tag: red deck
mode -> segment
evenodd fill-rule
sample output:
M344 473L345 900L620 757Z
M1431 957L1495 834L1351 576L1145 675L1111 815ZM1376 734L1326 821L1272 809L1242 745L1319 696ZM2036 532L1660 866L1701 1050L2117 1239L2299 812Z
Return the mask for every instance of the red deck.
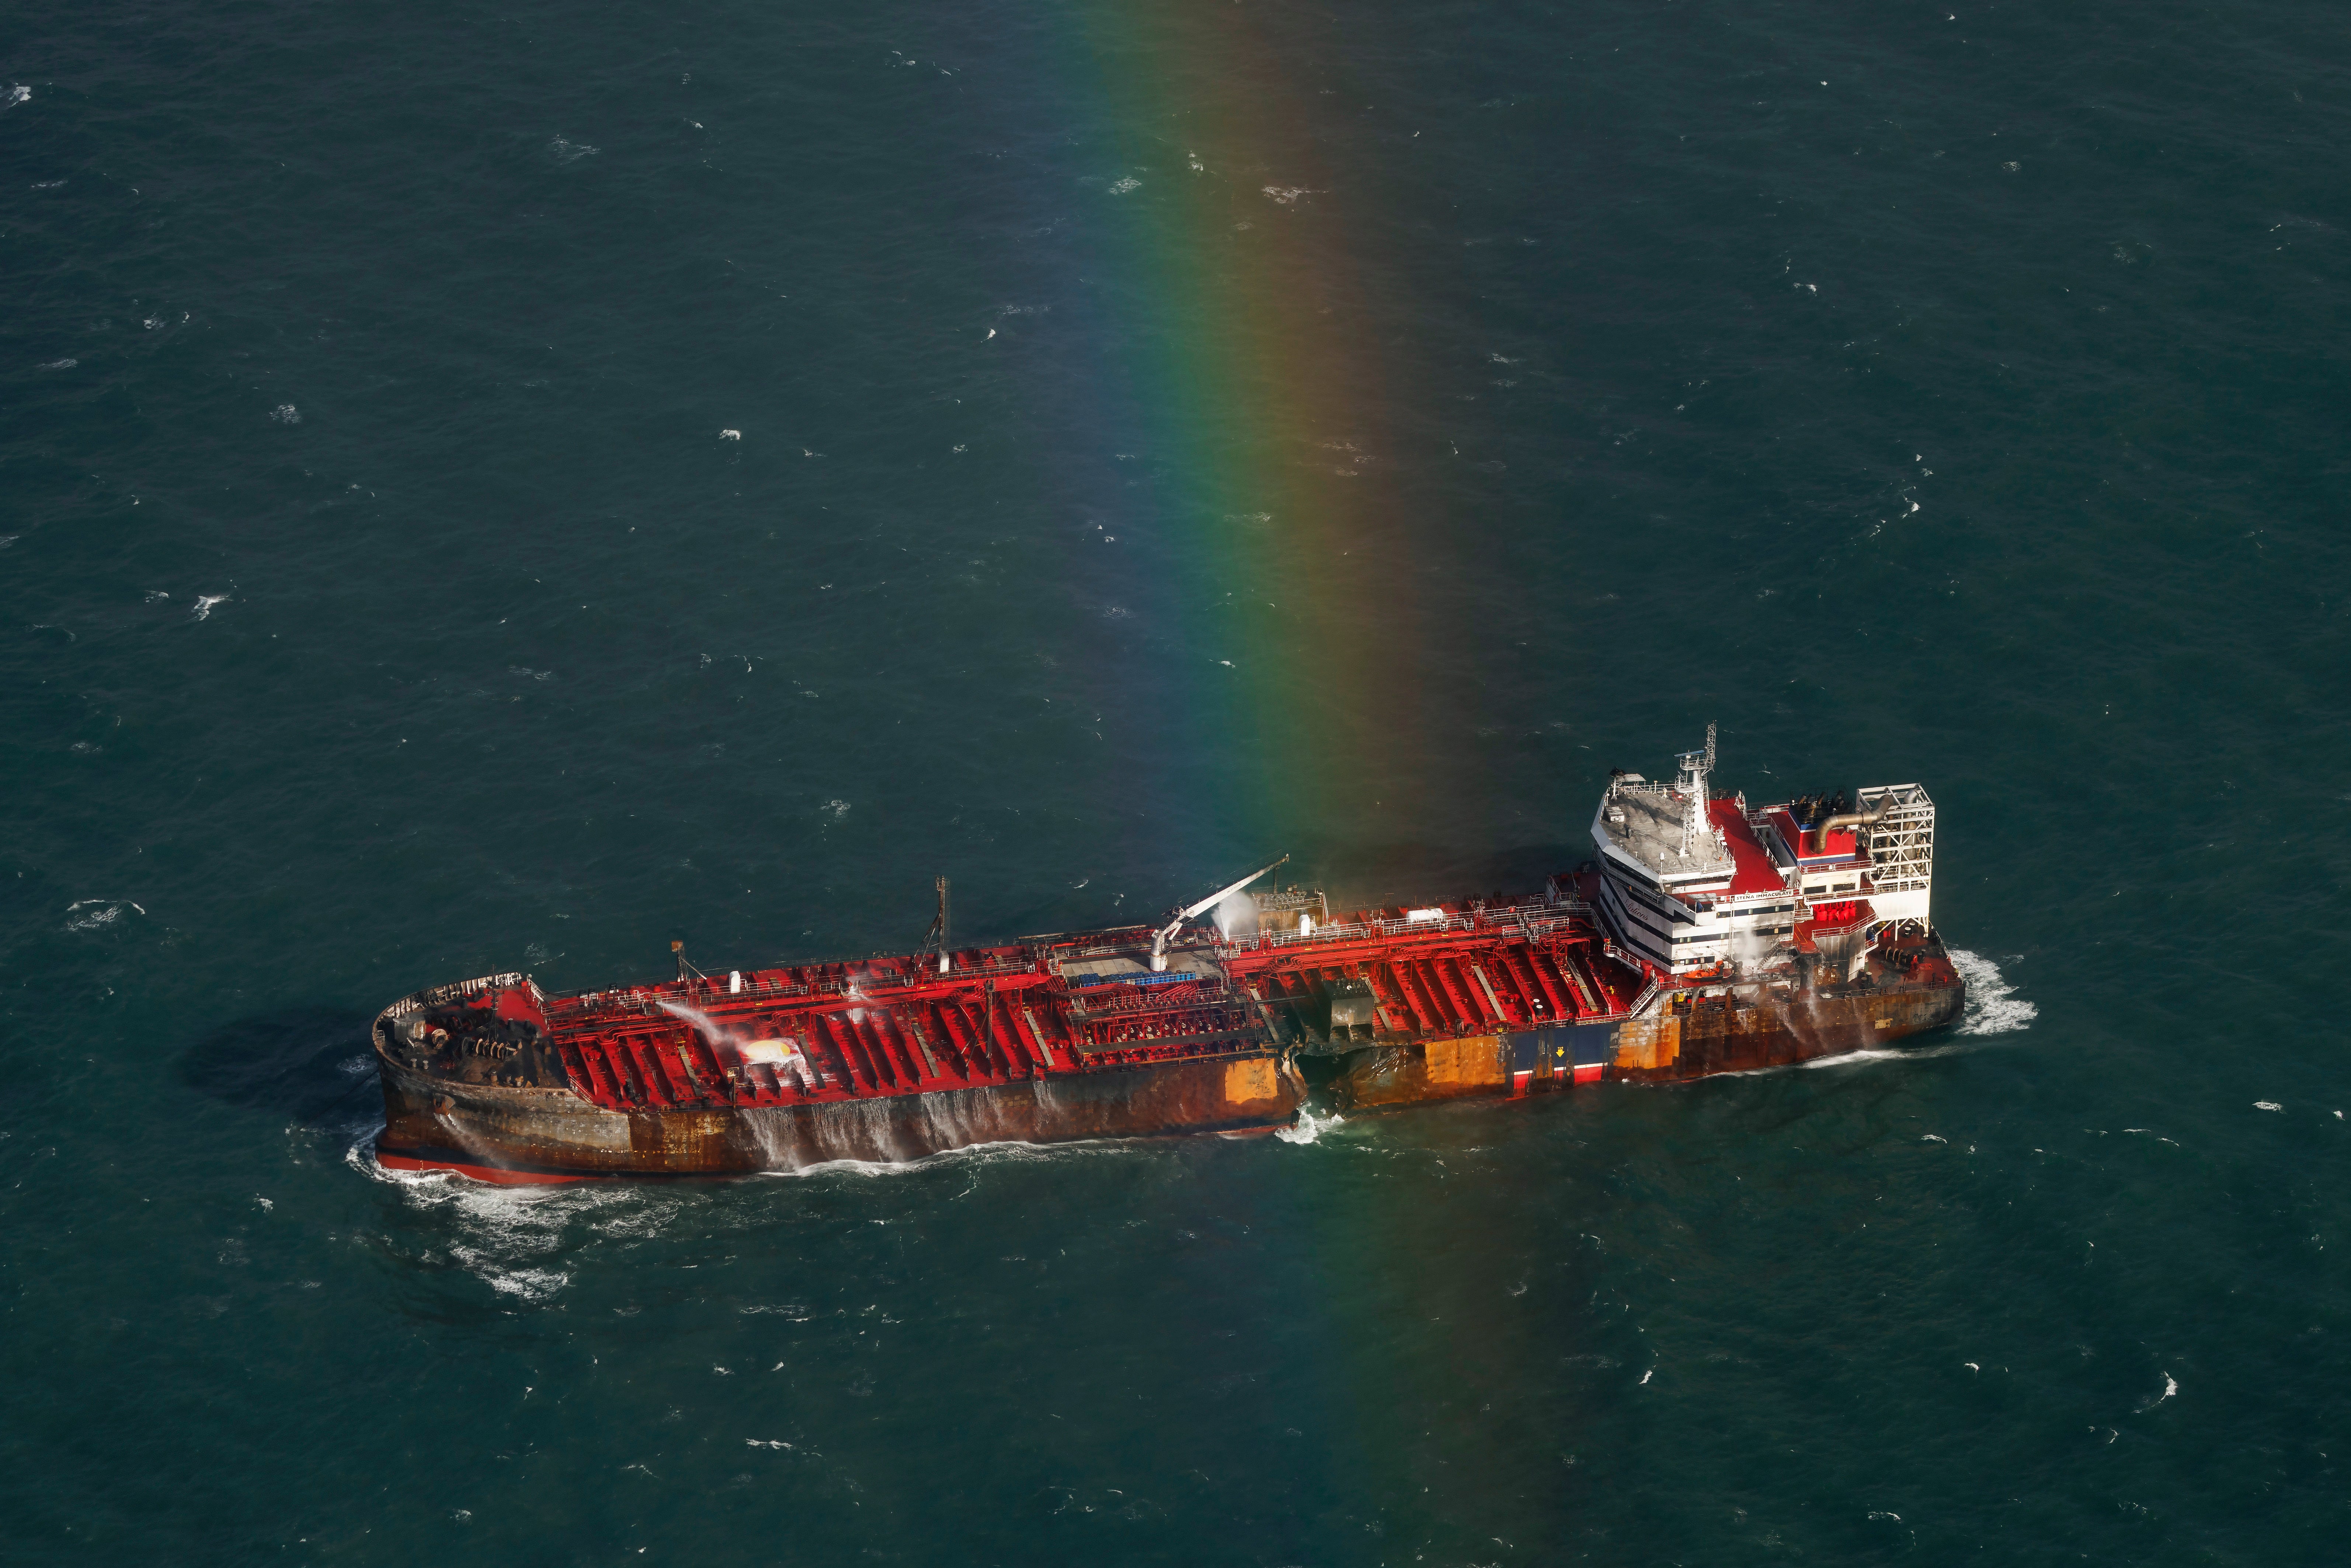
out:
M1583 913L1534 904L1481 910L1450 904L1443 920L1406 921L1404 910L1366 912L1313 933L1220 942L1208 936L1174 951L1175 973L1089 983L1064 965L1146 954L1149 932L1131 928L958 952L944 976L932 956L744 971L737 990L726 977L543 998L545 1022L576 1093L609 1110L802 1104L960 1089L1190 1058L1257 1055L1312 1028L1320 981L1358 977L1371 986L1381 1042L1486 1034L1622 1015L1647 977L1602 955L1599 932ZM541 999L521 989L485 994L486 1005L536 1011ZM708 1026L676 1016L664 1003L699 1013Z
M1734 859L1734 873L1728 894L1733 897L1750 894L1786 891L1780 873L1743 812L1736 797L1722 797L1708 800L1708 811L1712 822L1723 834Z

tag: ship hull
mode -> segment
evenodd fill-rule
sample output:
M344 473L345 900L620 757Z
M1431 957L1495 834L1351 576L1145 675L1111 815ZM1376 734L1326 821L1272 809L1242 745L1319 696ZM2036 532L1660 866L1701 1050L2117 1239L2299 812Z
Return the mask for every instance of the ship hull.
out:
M372 1030L386 1111L377 1153L386 1168L449 1170L499 1183L750 1175L845 1162L899 1164L971 1145L1266 1131L1291 1123L1309 1098L1351 1112L1475 1097L1512 1097L1613 1080L1659 1082L1780 1067L1879 1046L1949 1024L1961 1013L1966 987L1938 939L1918 921L1885 923L1870 936L1804 924L1769 964L1671 974L1631 957L1593 925L1593 906L1555 882L1542 900L1385 909L1232 939L1204 934L1166 951L1167 934L1135 926L1040 937L998 946L705 976L683 964L676 981L549 996L523 973L487 976L420 991L384 1009Z
M386 1124L377 1138L377 1159L389 1169L447 1171L497 1184L548 1184L623 1177L724 1177L790 1171L838 1161L904 1163L957 1148L996 1143L1050 1144L1089 1139L1268 1131L1291 1123L1306 1097L1301 1076L1270 1052L1126 1066L936 1092L791 1104L619 1110L599 1107L563 1089L456 1082L417 1071L379 1051ZM1828 994L1730 986L1716 993L1665 992L1637 1013L1612 1022L1373 1045L1339 1057L1322 1089L1337 1110L1360 1113L1465 1099L1514 1097L1605 1081L1667 1082L1781 1067L1867 1050L1951 1024L1963 1009L1963 984L1889 986Z
M1345 1057L1329 1090L1340 1109L1364 1111L1457 1099L1541 1092L1596 1080L1665 1082L1781 1067L1871 1049L1951 1024L1963 1009L1964 984L1893 987L1830 995L1775 996L1763 988L1728 988L1720 996L1659 995L1649 1009L1612 1025L1496 1034L1425 1042L1376 1045Z
M901 1163L961 1147L997 1143L1039 1144L1175 1134L1263 1132L1291 1123L1303 1099L1301 1080L1270 1053L1118 1068L939 1092L782 1105L611 1111L588 1103L564 1090L452 1083L380 1057L386 1123L377 1140L378 1160L391 1169L451 1171L499 1183L559 1183L611 1177L733 1176L790 1171L836 1161Z

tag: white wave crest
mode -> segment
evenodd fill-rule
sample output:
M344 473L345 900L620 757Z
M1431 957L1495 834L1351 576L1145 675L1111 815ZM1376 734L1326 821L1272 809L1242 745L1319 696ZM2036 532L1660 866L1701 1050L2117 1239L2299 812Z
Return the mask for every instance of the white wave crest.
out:
M143 916L147 912L134 901L112 899L86 899L75 902L67 911L66 929L75 931L87 931L103 928L119 921L127 907Z
M1949 953L1951 961L1967 986L1967 998L1962 1017L1956 1032L1962 1035L1990 1035L2026 1030L2037 1015L2037 1005L2016 995L2014 986L2007 981L1992 960L1970 951L1952 949Z

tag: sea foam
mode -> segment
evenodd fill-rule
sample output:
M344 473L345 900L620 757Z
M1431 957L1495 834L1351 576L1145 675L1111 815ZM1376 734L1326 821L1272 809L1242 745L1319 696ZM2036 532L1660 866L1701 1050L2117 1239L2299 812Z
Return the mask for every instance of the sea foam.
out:
M628 1183L590 1183L556 1186L492 1186L449 1172L390 1170L374 1158L375 1126L370 1128L347 1149L346 1163L356 1171L394 1188L416 1210L438 1214L448 1227L444 1243L451 1259L496 1292L530 1303L547 1302L571 1283L568 1255L600 1240L623 1240L660 1234L681 1209L680 1198ZM574 1232L575 1223L593 1236Z
M1968 988L1966 1004L1957 1032L1963 1035L1991 1035L2026 1030L2037 1015L2037 1005L2015 994L2015 987L2005 979L1994 961L1970 951L1954 949L1949 955Z

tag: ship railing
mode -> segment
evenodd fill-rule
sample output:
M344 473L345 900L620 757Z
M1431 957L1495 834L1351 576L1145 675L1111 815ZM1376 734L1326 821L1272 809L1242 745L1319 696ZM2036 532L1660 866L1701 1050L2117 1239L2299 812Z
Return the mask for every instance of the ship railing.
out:
M1072 992L1067 1008L1073 1022L1118 1015L1178 1011L1234 1003L1245 993L1212 977L1199 976L1192 983L1098 998L1082 992Z
M1590 916L1588 904L1545 904L1537 903L1496 907L1416 920L1376 918L1371 921L1318 925L1311 932L1290 931L1261 933L1253 945L1280 948L1307 945L1461 933L1521 934L1535 941ZM1235 955L1251 950L1252 941L1246 939L1228 946Z
M806 983L786 980L753 981L747 982L742 992L729 994L754 995L768 997L797 997L813 994L816 988Z
M1261 1051L1262 1047L1246 1038L1244 1031L1218 1031L1219 1040L1166 1047L1148 1037L1129 1041L1091 1041L1079 1047L1076 1053L1081 1060L1128 1053L1137 1054L1145 1061L1156 1064L1228 1059Z
M652 1017L670 1017L658 1007L664 995L661 987L632 987L585 993L561 998L548 1009L549 1019L568 1021L590 1015L638 1014ZM747 980L739 991L728 991L723 983L714 983L709 996L737 999L786 997L806 997L816 993L817 988L796 982ZM701 995L689 990L680 998L691 1006Z
M799 994L809 996L868 998L893 998L913 989L930 987L943 981L953 985L967 978L983 979L1008 973L1026 973L1026 968L1017 966L1010 968L988 967L954 970L945 977L932 971L918 971L912 977L884 977L871 976L820 981L799 988Z
M1399 918L1317 925L1311 932L1270 931L1232 938L1225 937L1177 942L1177 949L1207 946L1228 961L1254 951L1306 945L1384 939L1436 934L1492 932L1499 936L1520 931L1534 940L1593 916L1592 905L1578 899L1555 903L1531 900L1416 920ZM1072 947L1056 956L1065 961L1134 955L1144 946L1137 941Z
M958 962L944 977L934 971L917 971L922 983L968 977L985 978L1036 973L1039 967L1038 960L1033 956L991 960L968 966Z
M934 963L894 974L862 974L805 983L778 982L757 986L747 980L741 993L729 993L718 987L720 995L871 995L880 991L894 991L1036 973L1034 960L1018 958L995 960L967 966L959 963L944 974L937 971Z
M503 989L528 983L529 977L520 972L508 972L444 984L402 998L386 1010L395 1017L404 1017L415 1012L492 989ZM531 988L536 998L542 1000L534 985Z
M784 980L759 980L747 977L740 991L730 991L722 984L714 981L710 988L715 995L735 998L751 998L804 997L814 994L821 988L804 983ZM649 991L643 994L649 1008L654 1005L650 998L658 993Z
M1147 953L1150 947L1150 933L1145 931L1140 939L1112 943L1074 946L1056 951L1052 956L1055 962L1065 967L1070 963L1106 957L1131 956ZM1179 948L1186 945L1180 939L1170 946Z
M589 1016L638 1015L667 1019L673 1017L659 1006L664 995L657 988L632 988L590 993L566 999L549 1011L549 1019L569 1021ZM755 987L747 985L739 993L717 993L737 1000L758 996L808 995L810 988L803 986L778 986ZM691 992L679 998L683 1005L695 1006L697 998Z
M634 991L605 991L568 998L548 1010L550 1023L570 1023L592 1017L602 1018L619 1015L653 1015L656 1011L648 993Z
M1637 1015L1663 988L1661 982L1653 977L1644 988L1625 1009L1626 1016Z
M707 991L691 990L675 998L695 1007L776 1000L803 1000L823 997L866 997L880 1004L893 1001L900 992L946 982L951 984L1036 973L1034 963L1016 958L954 968L945 975L920 969L906 977L862 976L810 982L747 978L740 990L731 990L721 981L714 981ZM661 1019L671 1018L659 1005L664 998L664 988L644 987L586 994L567 999L549 1009L550 1019L571 1023L586 1018L630 1015Z
M1565 928L1580 925L1589 926L1597 923L1591 904L1579 900L1564 900L1554 904L1533 904L1510 906L1501 913L1531 941L1541 940Z

